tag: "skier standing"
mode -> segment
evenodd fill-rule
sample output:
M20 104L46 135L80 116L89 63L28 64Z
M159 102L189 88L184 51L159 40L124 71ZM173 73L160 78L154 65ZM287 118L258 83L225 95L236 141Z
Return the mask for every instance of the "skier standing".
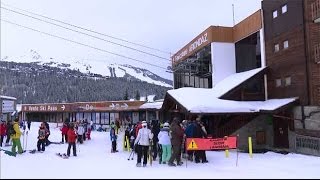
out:
M168 162L171 156L171 144L169 132L169 123L165 122L167 123L164 123L163 127L159 133L158 135L159 143L161 147L162 150L161 154L162 154L160 163L165 164Z
M112 148L111 153L119 152L116 150L117 136L115 132L115 130L113 127L110 131L110 137L112 144Z
M45 150L45 137L47 133L46 131L45 124L42 122L38 132L38 137L37 148L40 153L41 151L44 152Z
M183 130L182 129L179 124L179 119L175 117L172 122L171 125L170 130L171 140L173 151L172 155L168 163L169 166L176 166L176 164L173 163L175 159L177 161L177 165L180 165L178 166L182 165L181 158L181 146L184 134Z
M6 129L6 125L3 120L2 122L1 120L0 129L0 147L2 147L3 140L5 135L7 134Z
M143 167L146 167L147 161L148 151L150 143L153 137L153 134L152 134L150 129L147 128L147 123L146 121L142 121L142 127L138 132L137 139L136 137L134 145L138 144L137 148L138 154L136 167L141 167L141 159L143 155Z
M21 144L20 138L22 133L19 126L19 120L17 117L14 121L13 126L13 128L15 132L16 133L11 135L11 136L13 144L12 147L12 152L15 153L16 153L16 146L18 149L18 153L21 154L23 153L23 150Z
M73 156L77 156L76 151L76 143L75 145L77 137L76 133L74 129L74 125L72 124L71 123L67 134L68 139L68 143L67 156L70 156L70 151L72 146L73 150Z

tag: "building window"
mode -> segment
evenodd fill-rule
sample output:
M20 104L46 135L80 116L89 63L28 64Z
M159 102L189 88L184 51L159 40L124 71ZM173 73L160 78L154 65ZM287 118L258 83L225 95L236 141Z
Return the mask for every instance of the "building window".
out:
M278 14L276 9L274 12L273 10L273 18L275 18L279 15Z
M287 5L286 4L282 6L282 14L286 13L287 11Z
M282 83L281 80L282 79L276 79L276 87L280 87Z
M289 47L288 40L287 40L283 42L284 49L287 49Z
M291 85L291 77L286 77L285 80L285 86L287 86Z
M279 44L275 44L274 47L274 52L278 52L279 50Z

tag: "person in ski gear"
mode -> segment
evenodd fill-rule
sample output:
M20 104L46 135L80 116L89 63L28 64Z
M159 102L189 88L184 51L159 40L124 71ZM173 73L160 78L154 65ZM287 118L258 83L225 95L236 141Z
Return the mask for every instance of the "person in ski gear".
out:
M42 122L40 128L39 126L38 137L37 148L39 152L42 151L44 152L45 150L45 139L47 132L47 130L46 130L44 122Z
M11 138L11 134L12 136L11 131L14 135L15 132L13 128L13 125L11 121L7 121L6 128L6 139L5 146L9 146L9 142Z
M201 119L199 116L196 120L196 126L194 134L195 139L196 138L205 138L207 135L207 133L201 121ZM206 155L204 150L197 150L199 151L195 151L195 161L196 163L200 163L200 159L201 159L202 163L206 163L208 162L206 158Z
M48 138L49 138L50 134L50 127L48 122L44 122L45 124L45 128L47 129L47 133L45 138L45 142L46 146L49 146L51 143Z
M62 128L61 129L62 139L62 143L64 143L64 139L67 144L67 133L69 129L67 124L65 123L64 123Z
M29 119L28 118L27 123L28 130L30 130L31 126L31 120Z
M78 125L77 133L78 137L78 143L79 141L81 145L83 142L84 128L83 124L82 123Z
M17 118L14 120L13 127L15 134L12 134L11 136L13 144L12 147L12 153L16 153L16 146L18 149L18 153L21 154L23 153L23 150L21 144L20 138L22 133L19 126L19 119Z
M77 135L74 129L74 125L72 124L71 123L67 134L68 139L68 143L67 156L71 156L70 155L71 146L73 149L73 156L77 156L76 151L76 143Z
M89 127L87 132L86 135L88 140L91 140L91 127Z
M110 137L112 144L112 149L111 153L119 152L116 150L117 142L117 136L114 128L111 128L110 133Z
M153 120L155 121L152 121L151 127L151 131L153 135L153 143L152 148L153 156L153 160L156 160L158 151L158 144L159 138L158 140L158 135L160 131L160 126L157 120Z
M2 143L3 143L4 136L6 136L7 132L5 131L7 131L5 122L3 121L1 121L0 128L0 147L2 147Z
M174 160L178 161L177 162L177 165L182 165L181 158L181 146L184 134L184 133L182 129L179 124L179 119L176 117L174 117L170 127L170 132L172 148L173 152L169 160L168 165L171 166L176 166L176 164L174 164Z
M120 126L120 120L118 119L117 118L115 122L115 126L116 134L120 133L119 132Z
M143 155L143 166L145 167L147 163L147 159L149 146L150 144L150 140L152 140L153 136L150 129L147 128L147 123L146 121L142 121L142 127L138 132L137 138L135 140L134 145L138 145L137 148L138 153L137 162L136 166L139 167L141 166L141 159Z
M94 130L94 124L92 119L90 122L91 131L92 130Z
M186 138L193 138L194 136L194 132L196 128L197 124L196 124L195 120L191 120L193 121L189 121L189 122L184 132L185 132ZM188 160L193 161L194 153L196 151L190 150L187 151L188 156Z
M169 122L168 124L167 122L163 124L163 128L160 131L158 135L159 143L161 147L162 152L160 153L162 154L161 159L161 163L164 164L168 163L169 160L171 156L171 142L169 133L170 129L169 126Z

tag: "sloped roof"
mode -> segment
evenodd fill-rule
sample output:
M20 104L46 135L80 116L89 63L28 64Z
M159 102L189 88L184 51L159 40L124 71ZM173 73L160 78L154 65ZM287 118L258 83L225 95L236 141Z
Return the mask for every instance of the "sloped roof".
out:
M161 109L163 102L164 101L160 102L152 102L146 103L142 105L141 105L139 109L157 109L157 110Z
M266 68L258 68L252 70L240 73L237 73L227 77L211 89L199 88L186 87L167 91L167 94L177 101L182 106L191 113L250 113L264 111L272 111L290 103L294 102L298 98L275 99L271 99L266 101L240 101L228 100L220 99L220 97L229 92L233 89L237 87L241 84L265 69Z

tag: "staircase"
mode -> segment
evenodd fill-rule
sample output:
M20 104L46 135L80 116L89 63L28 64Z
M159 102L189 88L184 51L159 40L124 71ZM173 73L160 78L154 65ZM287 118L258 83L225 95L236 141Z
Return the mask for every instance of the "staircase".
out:
M243 115L234 115L227 119L228 122L224 123L221 127L218 127L218 131L217 136L221 138L222 137L231 135L233 133L247 124L256 117L259 116L256 114L247 114Z

